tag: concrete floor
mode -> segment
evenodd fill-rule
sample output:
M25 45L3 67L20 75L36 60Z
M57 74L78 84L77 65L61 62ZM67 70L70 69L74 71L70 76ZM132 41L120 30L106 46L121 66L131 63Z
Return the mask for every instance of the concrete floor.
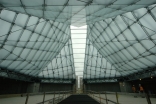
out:
M0 104L25 104L26 99L25 95L24 97L16 97L4 98L0 98ZM29 96L28 104L35 104L39 103L43 101L43 95L35 95L33 96ZM45 100L48 100L53 98L55 96L52 94L46 94L45 96ZM55 95L56 98L58 95ZM44 104L49 104L47 103L46 103Z
M122 104L148 104L146 98L143 98L140 96L135 97L131 95L120 95L119 93L118 97L119 103ZM111 100L112 101L117 102L116 97L116 95L114 94L107 94L107 99ZM156 98L150 98L152 104L156 104ZM103 94L99 95L103 98L105 98L105 95ZM105 102L107 101L105 100L100 100L105 104L107 104ZM108 100L108 104L115 104L113 103L109 101ZM96 94L94 94L97 96L100 96ZM100 99L95 98L98 100Z
M119 95L119 103L122 104L147 104L146 98L143 98L139 96L140 97L135 98L134 96L130 95ZM25 104L26 97L11 97L9 98L0 98L0 104ZM43 95L35 95L33 96L29 96L28 104L36 104L40 102L42 102L43 98ZM115 94L107 94L107 98L115 102L116 102L116 98ZM46 100L48 100L54 97L54 95L52 94L46 94L45 99ZM156 104L156 98L151 98L150 97L152 104ZM100 95L102 96L100 97L105 98L105 95L103 94ZM113 104L112 102L108 102L108 104ZM105 103L106 101L104 100L100 100ZM96 94L96 96L100 96L98 95ZM58 96L57 94L56 97ZM97 97L96 99L98 100ZM47 104L49 103L44 103Z

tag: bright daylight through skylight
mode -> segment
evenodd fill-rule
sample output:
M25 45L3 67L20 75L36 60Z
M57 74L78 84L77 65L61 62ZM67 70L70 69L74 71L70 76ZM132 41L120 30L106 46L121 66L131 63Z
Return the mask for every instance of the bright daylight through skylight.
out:
M71 37L72 41L73 53L74 58L75 72L76 76L81 77L83 77L84 61L85 57L85 52L86 38L87 30L87 26L77 27L71 26Z

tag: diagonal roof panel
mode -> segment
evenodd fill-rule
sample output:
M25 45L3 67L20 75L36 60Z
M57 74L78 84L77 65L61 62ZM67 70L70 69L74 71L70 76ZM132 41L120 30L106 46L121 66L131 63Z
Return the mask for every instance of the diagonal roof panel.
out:
M84 79L88 81L88 80L103 79L114 78L122 76L122 74L112 65L113 64L108 61L110 60L108 60L99 53L95 47L94 47L89 39L87 39L86 48L85 59L84 74Z
M90 42L86 45L92 50L95 48L91 47L93 45L102 56L99 57L105 58L109 63L110 63L111 67L110 69L114 68L116 70L121 74L120 77L127 76L128 76L135 73L142 72L150 68L154 68L156 65L156 60L155 62L156 56L156 34L155 36L156 31L155 26L156 28L155 19L155 15L154 11L156 10L156 6L155 5L151 5L146 8L142 8L134 11L125 13L126 14L119 15L115 17L109 18L102 21L96 22L94 24L90 24L88 27L88 38ZM87 48L86 50L86 55L87 53L86 59L89 60L88 57L92 58L96 57L94 61L97 61L90 64L89 64L86 60L85 62L90 65L88 69L86 66L84 71L87 72L93 66L95 67L94 69L92 74L87 77L91 76L90 79L94 78L95 76L100 78L101 76L101 69L102 65L105 65L105 63L99 66L99 70L95 69L99 65L94 63L98 63L98 60L99 55L89 50L89 54ZM107 78L110 78L110 75L116 73L112 71L110 74L107 74ZM95 75L95 73L99 73L99 75ZM151 76L150 74L148 77ZM102 77L105 78L105 76Z
M2 8L3 8L15 11L22 13L33 15L38 17L47 19L51 20L65 23L74 25L75 26L82 26L88 24L94 23L94 22L102 20L108 18L112 17L131 11L141 8L146 7L149 5L156 3L156 1L154 0L149 0L147 3L147 0L61 0L61 2L58 0L13 0L10 1L6 0L0 0L1 9Z
M0 22L1 26L0 31L1 31L0 36L0 48L1 46L0 53L0 66L1 68L32 76L37 77L38 77L38 75L42 76L43 78L47 78L46 74L43 73L40 75L41 72L44 72L45 68L48 67L52 60L56 60L57 55L63 55L65 56L60 56L61 63L62 65L63 63L62 68L66 66L67 66L67 70L63 69L64 73L63 72L64 76L66 71L66 75L71 74L71 76L65 77L62 78L69 78L68 77L72 79L74 78L73 73L74 75L74 67L72 63L73 59L72 58L72 51L70 35L70 27L69 25L57 22L45 20L46 19L36 17L29 15L14 12L6 10L2 10L0 16ZM61 76L48 76L48 78L61 78L63 77ZM68 59L68 61L66 60L65 62L61 60L63 57ZM61 73L63 71L61 70L56 70ZM68 67L69 65L73 66L69 68ZM63 47L64 51L61 51Z
M72 49L71 38L62 49L60 53L53 59L52 59L50 63L44 67L43 65L43 69L40 71L39 76L39 77L43 78L47 78L52 79L50 78L63 79L75 79L75 71L74 62Z
M84 79L90 83L94 82L115 81L119 80L118 78L136 79L140 77L142 78L156 75L155 71L156 63L155 61L156 57L156 23L156 9L155 0L79 0L57 0L10 0L12 1L4 0L0 0L0 11L1 9L0 19L0 76L2 71L6 73L8 71L17 72L21 74L32 76L39 78L43 78L42 82L55 82L54 78L59 80L56 80L61 83L62 81L71 82L67 79L73 79L76 77L73 75L76 65L79 74L83 75L83 66L84 68ZM87 27L87 38L82 32L86 30L82 30L70 29L70 25L79 27L83 25ZM85 45L86 43L85 60L83 62ZM71 37L71 33L75 34L74 31L76 34ZM75 44L72 49L72 44ZM73 65L75 60L75 66Z

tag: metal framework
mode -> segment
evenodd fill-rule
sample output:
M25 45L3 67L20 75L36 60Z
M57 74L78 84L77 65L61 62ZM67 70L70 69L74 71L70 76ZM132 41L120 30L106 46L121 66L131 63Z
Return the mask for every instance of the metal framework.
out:
M13 79L18 80L26 81L33 82L40 82L42 81L38 78L27 75L19 73L12 71L4 69L1 69L0 67L0 77Z
M75 79L75 74L73 61L72 48L70 33L70 29L69 25L64 24L36 17L29 15L14 12L6 10L1 10L0 23L4 25L1 29L1 33L0 38L1 36L0 45L1 49L0 51L1 57L0 64L1 68L24 74L35 77L44 78L61 79L68 79L67 78L71 80ZM6 14L10 14L12 16L7 17L6 18Z
M134 80L140 78L150 77L149 71L151 73L156 65L156 36L155 25L156 19L155 15L156 5L152 5L145 8L143 8L130 12L100 21L93 24L88 25L88 36L85 61L84 78L86 80L92 79L92 80L96 79L107 80L107 78L113 79L115 78L116 79L120 78L126 80ZM156 74L152 75L156 77Z
M94 23L101 20L112 17L131 11L151 5L155 3L156 3L156 1L154 0L149 0L147 3L147 0L130 0L126 1L120 0L61 0L61 2L58 0L37 0L39 1L33 0L14 0L10 1L4 0L0 0L0 7L2 8L11 10L39 17L68 24L71 24L77 26L82 26L88 24Z
M156 0L80 0L61 0L61 2L57 0L0 0L0 12L1 10L0 19L0 68L7 71L0 71L6 74L0 74L2 76L9 76L8 72L15 73L14 79L18 78L16 72L24 76L30 76L33 78L38 78L41 82L64 83L72 83L75 78L75 68L77 73L82 73L83 69L83 78L86 83L91 83L110 82L122 80L134 80L140 78L150 77L152 72L155 77L156 55ZM76 37L77 41L82 41L74 44L74 38L72 38L70 25L79 27L82 26L87 25L87 37ZM80 60L83 53L84 55L84 50L79 53L72 49L84 49L85 48L85 61ZM82 30L80 29L76 34L80 36ZM83 43L82 39L86 39L86 42ZM86 47L82 47L82 44L86 44ZM71 45L77 44L75 48Z

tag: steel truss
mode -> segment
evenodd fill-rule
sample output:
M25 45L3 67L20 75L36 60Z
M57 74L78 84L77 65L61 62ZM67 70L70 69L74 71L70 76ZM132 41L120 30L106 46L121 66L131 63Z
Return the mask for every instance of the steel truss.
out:
M45 78L35 77L23 74L8 70L0 68L0 77L13 79L18 80L30 82L45 83L73 83L76 81L73 79L67 79L53 78Z
M25 81L32 82L40 82L41 80L35 77L34 77L27 75L19 73L12 71L0 68L0 77L8 78L12 79Z

